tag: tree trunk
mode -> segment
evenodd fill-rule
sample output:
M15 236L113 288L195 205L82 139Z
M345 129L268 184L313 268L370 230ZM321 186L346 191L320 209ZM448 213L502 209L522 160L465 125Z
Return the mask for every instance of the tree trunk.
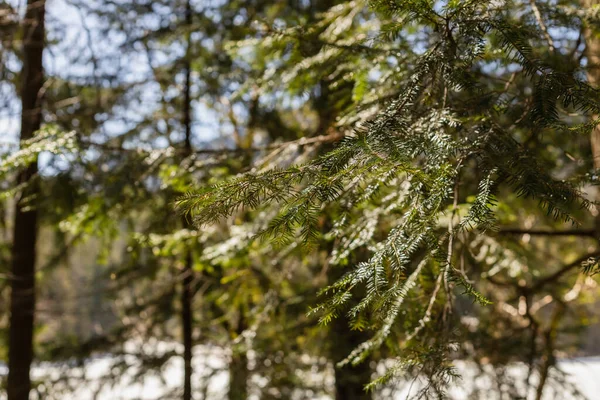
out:
M372 371L370 365L370 357L357 366L347 365L343 367L339 367L335 364L345 358L350 352L367 339L363 333L355 330L351 330L346 319L342 317L338 317L331 322L329 334L331 346L331 358L334 363L335 385L335 400L371 400L372 396L370 392L366 392L364 388L371 380Z
M247 383L249 376L248 366L247 365L248 361L246 352L242 350L239 351L234 348L230 364L229 366L230 380L228 396L229 400L245 400L248 398L247 389Z
M371 357L367 357L363 362L355 366L349 364L338 368L337 363L346 358L350 353L353 350L370 337L364 333L356 330L351 330L347 319L342 315L331 321L329 327L330 359L334 364L335 390L335 400L371 400L372 396L370 392L365 391L365 386L372 381L372 370L370 366ZM340 268L329 266L327 273L328 284L333 284L341 277L344 271Z
M38 169L36 160L18 174L18 184L29 182L16 201L11 268L12 276L11 304L10 304L8 372L7 392L8 400L28 400L31 386L30 367L33 357L33 340L35 305L35 272L37 229L37 210L29 202L34 201L39 193L38 185L35 181ZM21 78L21 97L22 103L20 140L31 139L41 124L41 110L40 93L44 78L42 59L45 37L44 26L45 0L28 0L23 25L23 64Z
M351 351L370 338L362 332L353 330L349 327L348 320L342 315L332 321L329 326L330 360L334 363L335 385L335 400L372 400L372 394L365 391L364 387L371 382L372 371L370 367L370 356L357 366L347 365L340 368L336 364L347 357ZM316 133L320 135L326 134L334 127L337 111L332 106L332 94L328 82L324 78L320 82L320 95L314 98L314 107L319 113L319 122ZM342 276L344 271L333 266L329 266L327 270L327 278L328 284L333 284ZM321 1L314 5L318 11L327 10L335 1ZM329 254L333 250L331 242L327 246ZM330 223L330 221L324 221L324 227ZM326 232L331 228L330 226L322 232Z
M181 295L182 313L182 331L184 350L183 356L184 362L184 387L183 400L192 400L192 387L191 383L193 370L192 366L193 332L193 314L192 307L194 274L193 269L193 263L191 249L187 248L186 252L184 265L182 275L182 291ZM183 124L185 132L184 150L183 157L188 157L192 154L191 133L191 62L190 58L191 44L191 32L187 33L187 49L185 59L185 79L183 113ZM185 18L186 27L191 30L192 18L191 0L187 0ZM185 228L191 228L189 221L184 217L182 222Z
M248 397L248 381L249 377L247 351L246 344L241 336L247 328L246 318L240 306L237 326L235 328L236 336L233 340L242 340L238 343L234 343L231 350L232 352L232 357L229 366L229 370L230 378L228 396L228 400L246 400Z
M193 295L192 289L193 281L192 261L191 254L188 249L186 257L183 274L181 301L182 305L182 331L184 351L183 353L184 365L184 391L183 400L192 400L192 393L191 380L193 371L192 366L192 360L193 338L192 336L193 328L192 299Z
M590 27L585 27L586 51L586 56L588 61L587 74L588 82L592 87L597 88L600 86L600 39ZM596 169L600 169L600 126L596 126L591 135L591 147L594 166ZM600 0L582 0L583 7L590 8L595 5L600 4Z

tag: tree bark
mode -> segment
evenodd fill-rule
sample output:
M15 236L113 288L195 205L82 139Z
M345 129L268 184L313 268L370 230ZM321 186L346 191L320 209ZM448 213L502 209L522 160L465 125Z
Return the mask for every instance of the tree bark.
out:
M372 400L372 393L365 391L365 386L372 381L372 370L370 366L371 357L367 357L363 362L355 366L349 364L339 368L336 364L344 359L356 348L365 341L369 339L369 336L363 332L351 329L347 319L343 316L339 316L332 320L329 327L330 359L334 365L335 389L335 400ZM344 271L340 268L329 266L327 273L328 284L333 284L341 277Z
M193 336L192 338L193 328L192 302L193 292L192 294L193 274L191 254L188 249L184 266L183 275L181 299L182 307L182 331L184 351L183 353L184 365L184 389L183 400L192 400L192 391L191 380L193 371L192 362Z
M330 346L329 353L330 360L334 365L335 387L335 400L372 400L371 392L365 392L365 386L371 382L372 371L370 365L371 358L369 357L357 366L348 365L338 368L337 363L347 357L350 352L369 338L365 333L351 329L346 318L341 316L331 321L328 333ZM337 85L335 92L330 89L330 82L322 78L319 83L319 94L313 98L313 105L319 116L319 120L316 135L327 135L334 126L338 111L333 103L334 96L345 90L346 96L353 91ZM338 2L334 0L314 0L310 2L313 13L324 12ZM344 273L341 269L329 266L327 270L327 279L329 285L335 283ZM328 231L332 226L326 227L331 222L327 220L323 222L324 233ZM332 243L324 244L329 253L333 250ZM364 255L356 254L359 258Z
M372 371L370 365L370 357L357 366L347 365L343 367L339 367L335 364L345 358L354 349L367 339L363 333L355 330L351 330L346 319L342 317L337 317L331 323L329 334L331 346L331 358L334 363L335 385L335 400L371 400L372 396L370 392L366 392L364 388L371 380Z
M35 305L35 271L38 216L37 211L32 205L39 193L38 185L35 180L38 172L37 159L18 174L18 184L29 183L17 198L14 225L11 272L12 272L10 314L7 394L9 400L27 400L31 389L30 368L33 357L33 340ZM23 25L23 63L21 77L21 98L22 104L20 140L27 140L32 138L41 125L41 90L44 78L42 59L45 42L44 22L45 14L45 0L28 0Z
M343 316L339 316L332 320L329 327L330 359L333 363L334 367L335 389L335 400L372 400L372 393L366 391L365 386L372 381L372 370L370 366L371 357L367 357L364 361L355 366L350 364L340 367L337 364L348 356L352 350L356 348L370 337L363 332L351 329L347 319ZM334 284L342 275L342 269L330 266L327 272L328 284Z
M235 331L236 335L235 340L242 340L238 343L234 343L231 350L232 354L231 360L229 366L229 372L230 378L228 394L228 400L246 400L248 397L248 381L249 377L247 351L246 344L241 336L247 328L246 318L241 307L240 306L238 321Z
M239 351L233 347L231 361L229 367L230 380L228 396L229 400L246 400L248 396L247 391L247 383L249 375L248 366L247 367L248 360L246 352L242 350Z
M585 28L586 50L586 55L588 62L587 69L586 71L589 84L594 88L598 88L600 85L600 37L589 26ZM592 132L590 139L593 160L593 164L596 169L600 169L600 126L596 126ZM582 0L583 7L590 8L596 5L600 4L600 0Z
M181 316L182 322L182 336L184 348L183 356L184 364L184 385L183 400L192 400L192 376L193 370L192 366L193 334L193 313L192 308L194 275L191 249L187 248L182 275L182 287L181 298L182 312ZM187 48L184 65L185 65L185 79L183 113L183 124L185 132L184 147L184 158L188 157L192 154L191 133L191 62L190 58L191 46L191 32L187 32ZM185 19L186 29L191 30L192 20L192 13L191 2L188 0L186 4ZM182 221L185 228L191 228L189 221L184 217Z

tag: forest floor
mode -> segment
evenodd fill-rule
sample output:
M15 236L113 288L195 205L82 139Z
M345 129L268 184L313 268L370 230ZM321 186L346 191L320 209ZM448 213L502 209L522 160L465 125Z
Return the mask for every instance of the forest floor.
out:
M85 367L69 365L42 363L33 368L33 377L40 382L54 382L48 389L38 386L42 399L52 392L54 398L65 400L148 400L176 398L181 387L183 366L180 358L173 358L160 372L146 374L143 378L136 374L138 357L127 356L117 359L108 355L87 360ZM491 377L500 372L458 361L455 365L462 378L454 383L449 391L450 398L455 400L472 399L484 399L488 400L506 398L520 398L527 391L527 399L535 397L536 377L532 376L531 387L527 388L523 383L528 371L525 365L514 365L502 371L504 382L514 382L513 386L505 384L498 386ZM558 369L553 370L544 391L543 400L586 398L592 400L597 399L600 392L600 357L583 357L558 361ZM225 398L229 379L227 368L227 353L222 349L196 345L194 357L194 378L195 390L206 400L220 400ZM406 399L418 394L426 383L425 378L412 381L400 380L378 392L374 399L397 400ZM332 377L313 374L315 376L303 377L325 387L332 386ZM311 399L326 400L330 397L322 395L309 395L299 392L294 398L301 400ZM252 379L256 387L266 384L265 379L255 375ZM0 376L7 372L5 366L0 365ZM122 367L128 365L126 372L118 368L119 362ZM575 390L579 391L580 397L569 394ZM112 370L113 377L107 379ZM0 393L0 400L5 398Z

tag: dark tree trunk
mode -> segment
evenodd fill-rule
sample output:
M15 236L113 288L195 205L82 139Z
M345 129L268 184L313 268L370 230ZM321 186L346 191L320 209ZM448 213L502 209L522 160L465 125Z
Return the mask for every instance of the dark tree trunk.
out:
M371 392L365 391L365 386L372 381L372 370L370 366L371 357L367 357L363 362L355 366L349 365L342 367L338 367L337 363L346 358L350 353L362 343L369 339L369 335L363 332L351 329L349 325L349 321L342 315L331 321L329 328L330 358L334 364L335 384L335 400L372 400ZM327 273L328 284L332 284L338 280L342 275L344 271L343 269L330 266Z
M230 380L228 396L229 400L246 400L248 396L247 391L247 383L249 376L249 372L247 366L248 361L246 352L242 350L238 351L234 347L231 361L229 366Z
M21 193L16 202L11 269L12 277L9 330L9 348L8 363L9 369L7 387L8 400L28 400L31 386L30 375L30 367L33 357L33 339L35 304L35 272L37 229L37 212L30 202L36 200L39 190L35 181L38 170L36 160L18 174L18 184L29 182L28 186ZM23 67L21 77L21 93L22 107L20 140L31 139L41 124L41 109L40 94L44 78L42 59L45 37L44 26L45 0L28 0L23 25Z
M372 398L371 393L365 391L364 386L371 381L371 372L370 368L365 368L362 364L350 371L349 367L335 369L335 400L371 400Z
M335 400L371 400L372 396L370 392L366 392L364 388L371 380L372 371L370 365L370 357L357 366L347 365L343 367L337 367L335 364L343 359L353 350L364 341L368 339L362 332L351 330L346 319L342 317L338 317L331 322L329 334L331 346L331 358L334 363L335 381Z
M193 336L193 313L192 308L194 275L191 249L187 248L182 276L182 290L181 294L182 316L182 331L184 350L183 356L184 362L184 389L183 400L192 400L192 375L193 371L192 364ZM183 124L185 132L184 151L184 157L188 157L192 154L191 133L191 53L191 32L187 33L187 49L185 59L185 81L183 105ZM192 19L192 13L191 2L188 0L186 5L185 22L188 29L191 29ZM189 222L184 216L183 221L183 226L187 228L191 227Z
M600 85L600 40L594 31L589 27L585 28L586 50L586 56L588 60L587 77L590 85L597 89ZM600 169L600 127L596 126L592 132L590 137L592 154L593 160L593 164L596 169ZM582 6L586 8L591 8L600 4L600 0L582 0Z
M189 250L185 262L183 274L181 301L182 305L182 331L184 350L183 356L184 362L184 391L183 400L192 400L192 393L191 380L193 371L192 366L192 357L193 339L192 334L193 330L192 299L193 294L192 291L193 280L192 259Z
M329 326L330 360L334 363L335 383L335 400L372 400L371 392L366 392L364 388L371 380L372 371L370 367L370 356L357 366L347 365L343 367L337 367L337 363L346 358L351 351L370 337L363 332L352 330L349 326L348 321L343 315L332 321ZM333 98L345 89L346 97L352 92L351 88L343 88L339 86L333 92L327 80L323 78L320 82L320 94L313 99L314 108L319 112L319 122L316 134L321 135L329 133L330 129L334 128L337 111L333 103ZM327 284L333 284L343 275L344 271L329 265L327 272ZM314 12L320 12L325 11L337 2L333 0L311 2ZM329 253L333 250L330 242ZM323 228L331 222L326 221ZM328 231L329 228L324 229L323 233Z
M236 335L236 339L242 341L239 343L235 343L232 347L232 356L229 368L230 379L228 395L228 400L246 400L248 397L248 381L249 377L247 351L246 346L241 336L247 327L245 316L240 306L240 312L237 327L235 327Z

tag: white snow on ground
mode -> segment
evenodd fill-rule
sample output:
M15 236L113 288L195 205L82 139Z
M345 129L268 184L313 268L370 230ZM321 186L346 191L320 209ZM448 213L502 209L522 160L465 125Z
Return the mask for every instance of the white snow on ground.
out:
M560 360L557 367L563 372L566 383L560 383L550 378L544 388L542 400L574 400L583 396L590 400L600 399L600 357L585 357L581 358ZM462 378L454 383L449 391L450 399L459 400L467 399L467 395L476 387L481 391L478 396L474 397L483 400L497 400L516 397L507 396L506 391L502 397L501 392L494 385L489 376L478 376L477 371L473 364L458 361L454 363ZM513 378L520 393L527 393L527 400L536 398L537 376L533 375L531 381L531 386L527 389L524 384L524 378L528 372L528 368L523 364L509 367L505 376ZM422 379L415 382L399 383L400 389L394 396L394 400L406 399L415 394L427 383ZM556 370L551 370L551 376L562 378L563 374L558 374ZM580 397L575 397L572 393L572 389L578 390ZM501 388L505 391L506 387Z
M148 375L143 378L135 376L135 367L130 368L128 373L123 375L115 371L119 376L114 385L101 385L103 378L110 370L114 359L109 356L93 358L85 364L85 368L73 367L68 370L70 374L85 374L86 382L72 381L76 389L56 397L62 400L156 400L165 398L171 391L181 389L183 368L182 360L176 357L162 370L160 375ZM205 385L207 399L220 400L225 398L229 379L227 369L227 354L223 349L196 346L194 357L194 373L193 382L197 386ZM568 375L567 380L585 396L591 400L600 399L600 356L559 361L559 368ZM451 398L457 400L466 399L466 393L471 391L473 387L484 389L493 388L489 378L476 376L476 369L463 361L454 363L462 377L450 390ZM400 400L416 394L425 383L424 379L413 382L399 382L394 395L382 393L381 399ZM65 371L64 367L51 364L40 364L33 369L33 378L49 377L56 379ZM564 386L548 384L545 388L543 399L548 400L560 399L567 400L574 398L564 392ZM527 372L527 368L522 365L509 368L507 374L521 380ZM497 389L490 392L484 392L478 397L484 400L501 399ZM528 398L535 398L535 387L529 389ZM0 375L6 374L6 367L0 366ZM260 385L261 378L254 376L255 382ZM55 386L52 391L60 390L61 386ZM133 363L136 359L131 355L129 361ZM258 400L258 396L251 396L252 400ZM315 380L322 380L322 377L315 377ZM6 399L0 394L0 400Z

